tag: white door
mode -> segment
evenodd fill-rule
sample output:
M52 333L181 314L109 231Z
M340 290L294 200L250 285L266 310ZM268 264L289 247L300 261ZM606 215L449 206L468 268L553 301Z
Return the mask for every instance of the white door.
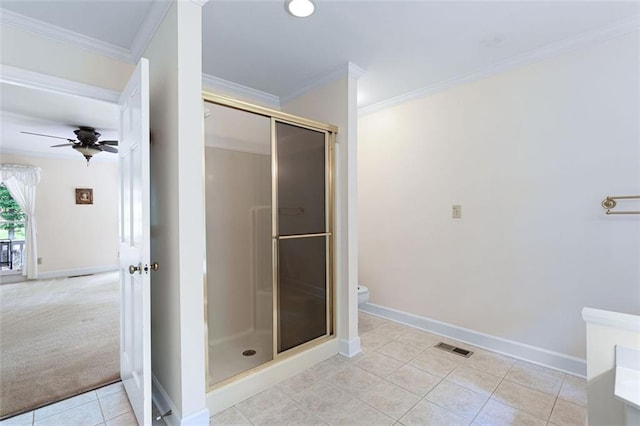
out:
M150 304L150 288L149 265L150 261L149 138L149 92L148 61L142 57L119 100L120 111L119 124L119 217L120 229L119 252L121 312L120 369L121 378L139 425L151 425L151 371Z

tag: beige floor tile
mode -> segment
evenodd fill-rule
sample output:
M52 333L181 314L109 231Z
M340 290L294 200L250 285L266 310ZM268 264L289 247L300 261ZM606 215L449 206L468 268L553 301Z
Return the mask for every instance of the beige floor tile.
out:
M478 393L489 396L493 393L501 381L501 378L480 371L475 369L463 366L458 366L444 379L447 381L459 385Z
M336 355L318 364L307 370L312 373L317 375L318 379L319 378L325 377L332 372L337 368L347 365L354 360L340 355Z
M327 375L326 380L332 384L356 396L370 388L382 380L380 377L366 371L353 364L350 364L339 368Z
M441 340L440 336L421 330L417 329L412 329L395 340L399 342L409 345L417 347L419 349L424 350L431 347L437 343Z
M333 412L327 412L323 418L327 422L331 425L342 425L346 426L357 425L367 426L372 425L392 425L396 422L391 418L361 401L356 398L342 408Z
M360 335L361 342L361 346L363 350L374 350L379 348L383 346L392 341L392 339L378 334L372 331L365 333Z
M558 399L553 409L550 419L551 423L561 426L582 426L586 425L587 410L586 407L575 404L564 400Z
M121 381L105 386L95 390L98 398L111 394L122 391L124 391L124 387L123 383Z
M388 320L372 315L363 312L359 312L358 319L358 325L359 333L365 333L388 322Z
M126 392L121 391L111 394L107 395L103 397L99 398L99 401L105 420L109 420L131 411L132 409L127 396Z
M76 407L83 405L89 402L97 400L97 396L95 391L90 391L62 401L35 410L34 419L36 421L70 409Z
M34 411L29 412L25 413L0 421L0 426L32 426L34 417Z
M295 395L306 389L314 384L322 380L321 376L316 372L310 370L306 370L278 384L276 387L281 390L287 395L290 396Z
M364 353L354 361L355 365L369 372L384 378L403 365L403 363L388 356L375 352L368 352Z
M215 415L210 418L210 425L219 426L251 426L251 422L235 407L231 407Z
M502 355L480 349L476 349L473 355L464 362L465 366L474 368L481 371L503 378L515 363L515 359Z
M306 425L326 425L326 422L323 421L317 416L292 401L291 401L275 405L270 411L262 413L251 419L251 422L255 425L273 425L284 426L289 425L293 426Z
M435 376L409 365L404 365L389 375L386 380L411 392L420 396L424 396L439 383L441 379Z
M437 355L431 351L428 350L423 352L411 361L409 365L427 372L438 377L443 378L449 374L452 370L458 366L458 364L443 357Z
M294 400L299 403L302 407L323 418L326 413L334 412L337 410L344 409L344 406L352 401L355 397L343 390L327 382L319 382L308 388L297 395L293 396ZM253 422L253 418L249 419Z
M415 406L404 416L400 420L400 424L408 426L436 425L439 426L462 426L470 424L468 420L443 408L436 405L426 400L422 400Z
M376 350L378 352L387 355L391 357L404 363L408 362L422 352L419 348L396 341L393 341Z
M471 421L478 413L487 401L488 397L472 391L461 386L444 381L435 387L432 391L428 393L425 399L434 403L442 407Z
M104 422L98 401L95 400L55 414L35 421L34 425L37 426L93 426L98 425Z
M242 414L250 420L259 415L272 409L276 405L281 405L291 401L292 399L283 392L283 391L276 387L265 390L239 403L235 406Z
M397 420L401 417L419 401L420 397L386 381L382 381L371 389L358 398L390 417Z
M514 383L504 380L498 387L492 396L492 398L512 407L521 410L541 419L548 420L556 398L551 395Z
M490 399L485 405L474 420L473 424L490 426L497 425L539 426L546 426L546 421L538 418L519 410L492 399Z
M587 381L584 379L566 374L558 396L561 399L583 406L587 406Z
M522 361L517 361L510 371L505 375L505 379L552 395L557 396L563 381L564 373L553 370L533 364Z
M138 426L137 420L133 411L129 411L129 412L116 417L106 421L106 426Z
M401 324L393 322L389 322L373 329L374 332L381 335L394 340L402 336L414 328Z

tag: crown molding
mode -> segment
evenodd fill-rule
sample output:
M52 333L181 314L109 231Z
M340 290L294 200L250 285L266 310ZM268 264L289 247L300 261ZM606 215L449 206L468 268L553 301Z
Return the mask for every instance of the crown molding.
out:
M51 92L63 93L72 95L85 97L101 101L115 103L118 101L120 93L112 90L82 83L32 71L6 65L0 64L0 82L34 88Z
M281 103L280 98L275 95L245 86L226 80L207 74L203 73L202 78L203 90L221 91L231 95L250 99L260 104L277 109L280 109Z
M101 41L45 22L18 14L14 12L2 9L0 15L0 24L12 27L39 35L52 40L67 43L101 54L129 63L133 63L130 49L125 48Z
M352 62L349 62L329 72L313 79L310 82L299 89L285 96L280 98L281 103L284 104L309 92L341 78L349 77L350 78L358 79L367 72Z
M359 115L364 115L392 107L414 99L435 94L463 84L473 82L494 75L535 63L568 52L597 43L602 42L640 30L640 16L635 16L616 23L563 40L551 43L539 48L503 60L482 69L456 76L436 83L359 109Z
M148 45L151 41L161 23L172 5L172 1L162 0L153 0L151 7L130 48L130 54L132 62L134 63L138 63Z

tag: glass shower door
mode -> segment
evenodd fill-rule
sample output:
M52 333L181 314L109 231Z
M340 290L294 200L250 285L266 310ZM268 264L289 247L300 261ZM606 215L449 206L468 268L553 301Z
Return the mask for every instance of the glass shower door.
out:
M329 311L330 289L330 245L331 241L329 205L330 175L329 137L326 132L306 128L275 120L275 160L274 165L277 169L276 187L277 213L274 217L274 228L277 253L276 283L277 303L277 352L280 353L329 334L331 330Z

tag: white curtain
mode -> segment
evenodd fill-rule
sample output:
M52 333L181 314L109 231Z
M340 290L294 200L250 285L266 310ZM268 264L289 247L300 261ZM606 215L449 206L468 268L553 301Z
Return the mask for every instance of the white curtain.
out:
M37 249L36 234L37 228L35 214L36 187L40 179L40 173L41 169L37 167L18 165L3 165L0 165L0 183L4 184L13 198L27 216L27 224L25 236L25 261L22 274L27 276L30 280L38 277L37 264Z

